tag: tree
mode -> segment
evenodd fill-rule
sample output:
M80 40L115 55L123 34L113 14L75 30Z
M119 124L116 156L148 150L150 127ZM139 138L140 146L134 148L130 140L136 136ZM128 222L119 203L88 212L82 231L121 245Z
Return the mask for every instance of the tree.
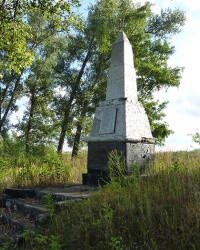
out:
M2 136L9 128L9 117L13 111L17 110L16 102L23 94L22 87L27 74L27 67L31 65L35 56L34 54L41 46L43 42L48 40L49 37L56 33L58 34L62 32L66 36L71 25L77 25L81 24L80 19L73 14L71 10L71 6L78 5L79 1L52 1L46 0L36 1L15 0L11 1L2 1L0 5L0 82L0 132ZM38 35L40 25L42 21L42 18L49 21L42 35ZM38 26L33 26L28 17L36 15L38 18Z
M68 50L66 54L64 54L58 63L57 69L60 73L61 77L59 78L61 86L64 86L67 94L57 103L63 102L63 99L65 99L65 105L62 105L61 112L64 114L61 120L61 131L57 151L62 152L64 141L66 134L74 134L68 131L73 130L73 125L71 129L71 127L73 120L77 127L76 138L74 144L73 155L75 155L77 151L76 146L78 147L80 141L81 133L84 121L88 113L94 113L97 102L102 99L105 93L105 86L101 91L98 85L101 81L105 85L105 80L103 77L103 73L105 77L105 67L107 67L106 61L108 61L107 55L104 59L104 56L94 51L99 48L95 48L96 44L94 37L89 34L86 36L83 32L79 30L77 35L71 37L71 41L68 46ZM99 95L94 95L94 89L96 89L96 93Z
M12 69L11 73L6 72L5 70L4 77L5 78L0 79L0 133L1 135L5 135L9 129L10 128L9 123L9 117L12 113L13 112L18 110L17 105L15 104L17 99L20 98L21 94L20 92L22 89L22 82L21 84L22 73L18 74L16 74Z
M0 68L6 68L14 70L14 72L19 73L26 67L32 63L33 56L27 46L27 38L30 38L32 36L31 31L31 27L27 25L26 18L27 13L33 13L37 10L40 10L44 16L45 16L49 19L57 19L55 24L59 29L65 21L65 25L67 25L71 22L74 17L71 6L74 5L76 6L80 4L78 0L67 1L35 0L12 0L8 1L4 0L0 4L0 49L1 57ZM1 70L0 72L0 77L3 77Z
M26 78L24 81L23 93L29 100L22 120L16 126L21 135L25 139L26 153L30 153L37 145L48 144L52 144L56 137L57 132L54 112L51 108L51 104L52 104L57 85L55 75L54 66L56 65L58 56L63 53L62 48L65 48L66 39L63 34L59 33L51 21L43 17L39 11L37 11L37 15L29 15L27 18L28 23L31 25L33 33L33 37L28 44L34 48L34 56L35 58L32 64L26 72Z
M78 88L79 90L81 80L83 76L87 65L91 57L92 50L94 45L94 37L92 36L87 42L85 39L84 43L87 49L82 52L82 48L80 46L80 53L79 55L79 51L73 49L75 45L79 45L80 39L82 37L77 37L76 41L72 39L73 43L73 45L71 42L71 51L76 51L77 53L76 57L75 59L72 53L72 61L69 63L74 63L78 56L80 56L81 60L81 65L79 70L75 72L74 73L70 79L71 83L70 86L69 97L67 101L66 105L64 109L64 114L63 119L61 125L61 131L57 150L58 152L62 152L64 141L70 120L70 114L72 110L73 103L77 96ZM85 43L88 42L87 44Z
M143 5L139 3L134 3L130 0L101 0L90 6L83 31L78 24L68 27L68 21L66 26L62 26L62 30L58 29L59 16L54 16L49 19L47 14L42 13L38 16L40 4L36 7L37 12L38 24L32 25L28 18L32 13L27 13L26 24L31 30L31 36L26 41L27 47L35 58L32 65L26 68L26 74L21 76L15 92L14 91L18 74L12 68L13 76L16 75L12 83L8 81L3 83L3 90L11 88L7 93L7 104L11 100L11 105L8 112L15 108L15 101L23 92L21 86L30 98L24 118L18 127L26 138L27 152L33 144L37 145L37 140L48 142L54 140L58 142L57 151L62 153L65 138L68 138L69 142L73 147L73 156L77 155L82 138L87 134L91 118L99 101L105 99L108 71L111 55L112 45L118 34L119 30L123 29L127 35L133 47L134 53L134 61L137 74L138 95L145 108L149 118L153 135L157 138L157 143L162 144L167 136L172 132L162 120L165 115L163 111L167 104L154 100L154 93L159 90L179 85L182 69L178 67L172 68L168 66L167 61L174 52L174 48L170 43L170 37L179 32L185 21L185 14L179 10L171 11L170 9L162 10L159 15L152 13L149 1ZM57 130L59 126L59 135L57 140ZM8 92L13 96L12 100L9 97ZM6 105L3 111L5 115Z
M200 133L198 131L193 134L189 134L192 136L193 143L194 142L200 145Z
M161 11L160 15L153 14L151 10L151 4L148 2L144 5L127 0L118 1L114 0L105 1L101 0L90 6L85 26L84 32L80 31L74 34L73 41L72 51L78 53L73 55L73 60L69 62L69 65L75 63L81 68L76 67L76 72L71 79L71 89L68 97L62 122L62 126L58 148L58 152L62 151L65 136L73 122L73 109L80 110L79 114L81 118L81 105L85 106L83 101L88 100L88 111L92 105L94 108L97 104L97 100L105 99L107 72L111 55L112 44L116 38L118 33L122 26L130 41L133 47L135 67L137 72L137 81L139 98L143 103L149 117L153 134L157 139L157 144L162 144L167 136L172 132L166 123L162 122L164 115L163 110L168 103L161 103L153 100L154 93L161 89L167 89L173 86L178 86L180 82L182 68L178 67L172 68L168 66L167 61L174 52L174 48L170 43L170 37L178 33L186 20L184 12L178 9L174 11L167 9ZM84 120L76 118L72 127L77 133L74 133L75 145L78 143L75 139L80 138L80 121ZM96 67L101 57L101 66ZM79 121L79 127L75 128L78 119ZM82 105L76 100L83 100ZM98 72L100 71L100 77L97 78ZM87 117L87 111L84 116Z

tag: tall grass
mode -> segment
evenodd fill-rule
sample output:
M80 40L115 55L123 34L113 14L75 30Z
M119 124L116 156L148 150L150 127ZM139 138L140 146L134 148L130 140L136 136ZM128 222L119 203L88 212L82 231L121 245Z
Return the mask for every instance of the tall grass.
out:
M97 250L108 249L145 249L199 249L200 243L200 236L199 238L200 227L200 157L198 153L182 152L157 153L154 168L142 177L137 174L125 179L113 178L110 183L105 186L87 200L79 202L71 202L66 210L56 217L46 233L47 238L50 240L52 235L59 241L60 249L93 249ZM39 245L32 242L31 249L38 249ZM48 244L44 244L40 249L48 249Z
M25 143L23 138L14 133L8 137L8 135L3 138L0 138L0 192L3 188L10 187L23 187L25 188L30 187L61 186L73 183L82 183L82 173L86 171L86 164L87 152L80 152L79 157L75 159L71 159L71 154L66 152L61 155L58 155L54 147L45 145L41 143L38 145L31 148L31 153L27 154L26 152Z
M81 153L79 158L75 159L71 159L70 153L65 153L62 155L58 155L54 150L50 150L49 152L40 157L24 154L15 157L5 156L0 160L0 189L8 187L15 187L32 188L36 187L57 186L61 186L74 183L81 183L82 179L82 173L86 171L86 160L87 154L84 152Z

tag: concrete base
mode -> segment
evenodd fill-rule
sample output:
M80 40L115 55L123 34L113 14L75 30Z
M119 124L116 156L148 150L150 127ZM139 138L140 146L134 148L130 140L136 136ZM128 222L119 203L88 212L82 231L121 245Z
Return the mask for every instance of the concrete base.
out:
M125 163L126 167L126 171L127 175L131 175L133 165L137 165L139 167L141 175L145 170L153 161L154 159L155 146L153 143L143 142L135 142L113 141L104 142L88 142L88 173L83 175L83 184L86 185L94 184L93 185L104 184L109 181L108 166L108 155L112 150L116 150L120 152Z
M98 185L102 186L110 182L110 179L108 175L93 174L85 173L87 174L82 174L83 185L91 185L100 186Z

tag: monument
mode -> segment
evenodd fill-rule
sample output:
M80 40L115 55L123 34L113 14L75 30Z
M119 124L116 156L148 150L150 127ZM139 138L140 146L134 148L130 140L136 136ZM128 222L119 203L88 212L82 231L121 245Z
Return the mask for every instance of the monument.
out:
M114 43L111 58L111 62L109 70L106 96L106 100L100 102L98 107L96 109L91 134L85 139L88 143L88 158L87 173L83 175L83 184L102 184L107 179L109 179L108 172L108 154L113 150L118 150L124 157L127 175L131 174L131 170L133 165L139 166L141 174L152 160L154 156L155 148L148 118L142 105L138 100L137 91L136 76L133 59L133 54L132 47L127 37L124 32L120 32L117 39Z

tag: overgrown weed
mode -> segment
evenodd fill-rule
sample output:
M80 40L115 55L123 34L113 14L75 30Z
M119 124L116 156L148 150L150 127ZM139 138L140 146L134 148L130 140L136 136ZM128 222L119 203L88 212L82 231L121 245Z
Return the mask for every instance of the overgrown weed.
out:
M97 250L110 249L116 250L127 249L167 249L171 250L178 249L199 249L200 241L199 235L200 227L200 215L199 211L200 199L200 155L196 152L162 152L156 154L155 164L148 172L148 174L143 176L138 175L137 171L133 171L133 175L128 177L124 176L124 168L122 156L114 154L111 158L110 163L110 167L115 166L111 174L111 182L100 189L87 200L77 202L71 201L63 212L52 218L49 227L44 231L41 227L41 232L35 232L31 239L27 240L25 249L49 249L54 247L58 247L54 249L93 249ZM80 175L81 171L76 169L86 165L86 157L83 155L71 161L71 157L67 154L63 156L62 160L70 165L72 171L70 176L71 180L75 180L74 168ZM47 163L53 168L59 165L59 160L51 160ZM49 177L44 170L37 170L34 165L35 172L43 171L44 175L44 181L46 177L48 184ZM29 176L29 182L31 174L27 174L28 164L25 164L23 172ZM41 248L41 240L46 240ZM21 181L17 180L18 183L25 183ZM19 177L24 178L25 174ZM35 173L31 175L35 178ZM63 179L59 176L60 180L65 180ZM58 178L53 175L53 178ZM62 177L62 170L60 174Z
M112 181L103 187L86 201L76 202L71 202L66 210L59 215L55 217L49 230L47 235L53 235L58 236L62 245L62 249L93 249L97 250L110 249L170 249L198 249L200 244L199 232L200 228L200 215L199 211L200 195L200 170L199 157L195 156L195 158L191 152L157 153L154 168L147 176L118 177L114 174ZM118 162L121 157L114 159Z
M0 179L1 177L0 186L1 190L7 187L31 188L38 187L63 186L71 184L81 183L82 179L81 173L85 172L86 164L86 160L87 154L83 152L80 156L80 158L75 159L71 159L70 154L66 152L62 155L58 155L55 150L51 150L44 155L40 157L35 156L31 155L23 154L14 157L4 156L0 161Z

